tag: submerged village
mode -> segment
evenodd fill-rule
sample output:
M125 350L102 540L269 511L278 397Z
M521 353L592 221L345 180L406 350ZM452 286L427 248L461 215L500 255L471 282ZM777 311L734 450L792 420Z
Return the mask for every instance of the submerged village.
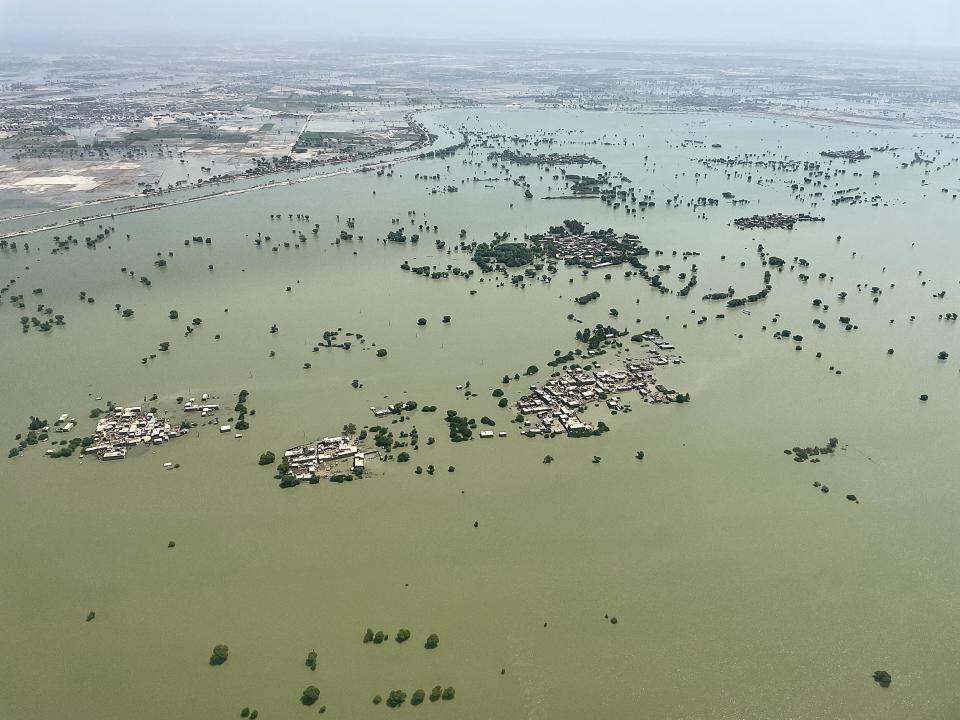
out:
M658 375L659 370L685 362L674 346L654 328L631 335L626 329L600 324L577 332L576 339L587 347L556 354L548 364L551 375L510 399L501 388L493 392L498 408L516 411L512 418L483 416L479 422L455 409L439 416L449 425L451 441L504 439L512 433L501 428L508 421L518 436L587 438L609 432L608 417L634 411L633 399L651 406L689 403L690 394L670 387ZM640 278L655 292L684 298L698 285L698 250L651 251L638 234L591 228L577 219L566 219L544 232L513 239L509 233L497 234L491 242L465 241L461 230L459 244L445 251L463 252L479 270L480 282L493 281L497 287L523 288L531 280L552 285L561 266L579 270L584 281L592 271L599 271L606 282L613 280L612 270L623 267L623 279ZM396 402L369 408L378 423L359 428L348 421L339 435L322 432L350 417L348 408L318 419L316 439L260 454L258 464L271 467L282 489L325 479L341 482L365 476L370 460L408 462L418 447L417 428L393 433L389 426L412 419L418 403ZM68 457L74 450L103 461L122 460L138 448L157 447L182 437L202 423L240 440L247 425L244 390L234 410L240 417L220 419L220 403L205 392L198 398L178 398L176 417L142 405L109 406L97 419L91 435L54 444L45 454L53 458ZM756 252L764 271L763 289L738 299L733 290L704 294L702 301L722 300L731 309L762 300L772 288L772 269L782 272L786 261L766 253L761 244ZM742 230L791 230L795 224L823 222L823 218L805 214L776 214L735 219L732 224ZM9 454L12 459L31 445L48 441L50 428L45 424L30 431ZM342 329L324 332L324 342L313 347L315 354L323 347L351 352L351 343L332 343ZM601 296L597 291L567 298L577 309L593 305ZM400 241L413 250L418 236L392 230L385 241ZM63 416L53 428L59 432L83 431L76 419ZM433 268L415 268L417 273L435 279L449 276ZM532 364L523 375L530 378L540 371ZM201 325L198 317L187 330L189 336ZM615 322L620 312L611 307L608 314ZM456 386L470 398L469 384ZM418 412L434 412L437 407L425 405ZM378 347L376 357L385 358L388 351ZM573 312L566 315L570 322L581 322ZM605 360L616 347L617 361ZM167 461L163 468L172 470L178 464ZM474 271L456 273L470 280ZM579 184L583 176L566 174ZM436 249L443 251L446 244L438 240ZM279 331L276 323L269 330L272 336ZM346 223L352 229L356 221L351 216ZM360 333L346 332L346 336L364 337ZM368 348L364 339L359 344L363 352ZM794 258L801 268L807 261ZM609 414L596 418L598 409ZM620 341L629 336L629 347ZM704 314L696 324L708 321Z
M582 417L591 404L603 404L612 414L632 411L627 394L634 393L646 404L688 403L690 396L663 386L655 376L656 368L684 362L673 346L653 330L633 336L632 340L655 346L641 358L625 358L619 367L602 368L596 359L583 366L570 362L540 385L533 385L514 404L519 435L587 437L610 430L603 420L588 422ZM232 433L237 440L244 436L235 430L246 429L246 390L238 397L239 418L233 425L221 422L219 401L205 392L198 398L178 398L180 421L153 407L108 405L107 409L90 412L96 422L93 434L44 451L51 458L69 457L79 447L82 456L105 461L123 460L131 450L160 446L189 434L199 423L190 419L193 415L216 427L220 435ZM391 459L390 450L407 447L407 442L397 442L383 425L365 426L360 432L349 422L342 433L287 448L280 458L276 473L282 487L293 487L303 482L315 484L323 477L337 483L363 476L369 460ZM35 419L22 446L11 451L11 458L31 445L50 440L50 432L65 433L80 429L78 419L63 413L52 426ZM399 402L370 410L378 421L403 419L418 408L416 402ZM472 439L475 420L466 420L449 411L445 420L451 424L451 438L457 442ZM505 438L508 432L485 429L476 434L480 439ZM260 454L259 465L273 465L278 459L273 451ZM620 334L608 328L603 341L614 342ZM493 393L502 408L507 402L502 390ZM363 441L372 435L376 448L366 448ZM169 461L163 464L164 470L180 467ZM413 450L417 445L417 430L412 431ZM423 412L434 412L437 408L424 405ZM401 463L409 453L401 452ZM484 424L494 424L484 416Z
M492 393L500 409L513 408L516 433L524 437L564 435L578 439L608 432L606 421L588 417L592 407L603 408L613 415L632 412L631 395L648 405L690 402L690 395L667 387L656 376L657 369L684 362L674 346L653 329L630 336L630 341L640 344L617 364L601 365L602 356L628 334L627 330L600 325L577 333L577 340L587 344L586 350L557 351L550 362L551 376L511 402L499 388ZM637 274L659 293L671 292L660 278L671 270L669 265L648 266L644 261L652 254L635 235L608 230L589 230L579 220L567 220L543 233L512 241L507 233L490 243L461 243L483 275L508 275L515 269L524 269L524 275L512 277L513 286L521 285L546 266L548 273L536 278L549 284L559 264L591 270L606 270L626 264L625 278ZM185 436L201 425L215 426L219 434L241 439L248 424L247 391L242 390L233 409L238 417L221 417L221 405L216 396L178 397L176 411L170 414L146 405L108 405L89 414L95 425L90 435L55 442L44 454L60 460L79 450L81 456L104 461L122 460L138 449L161 446ZM418 446L418 430L401 431L397 439L383 423L405 422L419 406L409 401L368 408L379 423L358 428L347 422L342 433L294 445L278 453L268 449L259 455L259 465L276 466L275 477L283 488L325 479L341 482L363 476L371 459L405 462ZM508 437L508 431L491 428L497 423L484 415L479 429L477 421L449 409L445 417L453 442ZM36 418L9 457L16 457L31 445L48 442L52 433L83 432L83 422L65 414L51 427ZM696 263L677 276L687 283L675 292L684 297L696 284ZM351 343L333 344L339 331L325 331L322 347L350 351ZM600 295L595 292L574 299L580 307L594 302ZM187 338L201 325L199 317L187 329ZM682 260L696 259L698 252L683 252ZM179 464L167 460L163 469L178 469ZM532 364L523 375L532 376L539 370ZM436 406L420 407L421 412L435 412ZM169 352L170 342L164 342L159 350ZM386 357L386 350L377 349L376 357ZM465 396L474 398L467 382ZM373 450L364 446L365 441L374 442ZM272 325L270 334L278 333L278 325ZM171 320L179 313L170 311Z
M657 344L657 349L648 349L646 359L624 359L620 368L602 369L597 361L586 367L571 366L538 386L531 386L529 394L521 397L517 404L518 413L535 419L524 419L522 433L529 436L540 434L551 437L563 433L575 437L587 436L608 429L603 420L594 424L583 421L580 416L591 403L602 401L610 411L629 412L632 408L622 395L636 391L644 403L659 404L689 401L689 395L668 389L657 381L654 372L657 367L684 362L680 356L667 354L675 346L651 334L642 334L643 339Z
M187 419L191 413L203 418L213 418L220 408L220 404L204 393L199 402L194 398L183 400L180 409L185 416L181 421L175 421L154 407L149 408L139 405L118 406L109 402L106 409L94 408L89 417L97 421L91 435L53 443L57 446L47 449L44 454L53 458L69 457L78 446L83 456L89 456L102 461L122 460L127 456L128 450L139 447L159 446L186 435L198 424ZM56 438L49 433L64 434L80 430L80 421L65 412L51 425L35 417L31 421L26 438L21 438L19 447L10 450L10 458L28 446ZM230 432L232 425L219 425L220 433ZM174 463L165 463L164 468L170 469ZM239 439L243 434L238 433L234 436Z

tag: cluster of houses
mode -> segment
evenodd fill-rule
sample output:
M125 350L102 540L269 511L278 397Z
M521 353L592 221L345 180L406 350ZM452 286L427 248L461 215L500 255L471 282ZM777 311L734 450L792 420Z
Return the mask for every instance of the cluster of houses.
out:
M199 403L195 398L190 398L184 402L183 411L190 413L194 412L199 413L201 417L208 417L217 413L220 407L218 403L212 401L209 395L204 392ZM221 424L218 429L221 434L229 432L232 429L230 424ZM241 438L242 434L238 433L233 437Z
M801 222L823 222L824 218L815 216L805 213L801 213L794 215L790 215L779 213L767 215L755 215L748 217L735 218L734 225L742 229L768 229L783 228L792 229L795 224Z
M335 468L362 470L366 453L349 436L335 436L319 439L314 443L294 447L285 451L284 458L289 474L299 481L308 481L319 476L323 471Z
M210 415L219 410L219 404L212 401L207 393L203 393L199 404L195 398L189 398L183 403L183 412L199 412L201 416L205 417Z
M84 455L94 455L101 460L115 460L124 458L129 447L140 445L160 445L188 432L179 425L175 425L151 412L145 412L140 406L114 407L98 420L92 443L83 449Z
M62 433L70 432L76 425L76 419L66 414L62 414L54 424L54 431Z
M600 268L620 264L604 259L613 256L620 257L623 251L622 247L611 243L611 239L618 243L627 243L627 238L619 238L597 237L588 234L559 236L553 235L544 235L544 241L551 244L557 258L568 264L578 265L589 268Z
M378 418L385 417L394 414L398 414L406 410L411 410L416 407L416 403L401 402L394 404L390 404L383 408L377 408L374 406L370 406L370 411Z
M663 352L674 347L659 338L649 337L659 348L648 350L646 359L625 359L621 369L601 369L598 362L583 368L571 368L538 386L531 386L529 394L521 397L517 404L518 412L526 417L522 432L527 435L582 434L593 432L594 428L578 416L589 404L603 401L610 410L629 409L623 403L622 394L638 392L644 402L661 404L678 401L678 394L657 383L654 373L656 367L683 362L681 357L668 355Z
M833 159L844 159L852 162L869 159L871 156L861 149L853 149L851 150L832 150L822 151L820 154L821 156Z

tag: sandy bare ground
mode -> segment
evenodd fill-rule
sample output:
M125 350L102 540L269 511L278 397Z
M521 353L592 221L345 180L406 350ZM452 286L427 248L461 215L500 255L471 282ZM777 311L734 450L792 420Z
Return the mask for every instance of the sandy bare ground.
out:
M302 177L268 181L251 187L218 191L200 196L175 200L154 202L140 206L85 216L67 221L50 223L16 231L0 232L0 239L14 238L44 231L58 229L96 220L179 205L266 189L329 178L349 173L376 170L398 163L415 159L417 155L394 157L361 165L353 168L344 168ZM98 206L125 201L140 200L145 197L139 193L116 195L83 202L68 204L59 207L0 218L0 228L5 223L30 219L83 208L94 208ZM62 183L51 185L38 184L36 188L65 188ZM429 150L430 145L426 145L419 150L424 152ZM403 153L405 149L399 149L394 152ZM304 126L311 120L309 115Z
M15 189L21 189L30 192L43 192L49 188L70 186L67 190L84 192L94 190L102 184L94 177L79 175L58 175L56 176L32 176L6 184L0 184L0 190Z

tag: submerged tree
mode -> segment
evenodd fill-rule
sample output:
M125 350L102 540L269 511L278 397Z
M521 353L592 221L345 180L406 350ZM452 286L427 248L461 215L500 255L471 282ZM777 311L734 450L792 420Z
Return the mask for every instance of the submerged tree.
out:
M301 704L308 706L312 705L319 699L320 691L316 686L310 685L305 688L302 693L301 700Z
M222 644L218 644L213 649L209 662L213 666L219 666L226 662L228 658L228 646Z
M400 706L405 702L407 695L403 690L396 689L391 691L388 696L386 703L389 707L394 708Z

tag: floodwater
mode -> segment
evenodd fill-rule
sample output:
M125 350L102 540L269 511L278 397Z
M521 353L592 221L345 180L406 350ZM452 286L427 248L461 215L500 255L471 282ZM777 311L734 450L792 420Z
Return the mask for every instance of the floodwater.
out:
M213 393L228 409L244 387L256 412L241 440L210 427L116 463L45 458L43 444L0 466L0 613L5 639L0 665L0 714L13 719L234 718L248 705L266 719L317 715L348 719L419 713L455 718L952 718L960 712L955 676L960 584L956 427L960 357L955 324L937 315L958 310L957 188L956 146L939 134L780 122L735 115L660 115L473 109L428 114L427 123L518 135L559 128L558 140L607 138L614 145L563 144L551 150L592 154L657 198L657 207L631 217L596 200L544 200L551 176L532 167L511 169L533 182L533 201L509 182L460 184L460 178L496 176L482 149L395 165L393 177L358 173L140 213L20 238L18 250L0 253L0 278L27 296L27 310L0 304L5 389L0 434L12 447L32 415L74 414L86 435L98 395L124 405L158 394L157 406L170 409L177 397ZM661 370L659 379L692 395L688 405L651 406L633 398L634 412L611 417L604 407L589 410L612 429L597 439L525 439L490 394L505 373L520 372L576 345L568 315L636 330L657 326L687 362ZM641 278L561 267L552 284L498 287L494 276L432 280L401 271L401 262L472 267L467 253L438 251L433 241L490 240L494 232L536 233L569 217L635 234L673 266L665 284L696 261L700 283L687 298L656 293ZM418 428L422 443L409 464L373 463L363 480L280 489L258 455L375 420L367 408L403 399L439 407L391 428ZM791 197L788 181L803 175L755 169L752 183L698 165L692 158L768 152L817 162L820 151L888 144L903 148L845 168L816 209ZM777 256L807 258L811 267L775 272L770 297L740 312L699 298L733 284L740 296L762 288L757 242ZM451 444L441 417L446 409L493 418L509 437ZM741 231L729 224L738 215L807 211L827 218L788 230ZM456 700L392 710L371 698L438 685L456 687ZM415 209L417 223L438 224L415 246L376 242ZM40 301L66 316L66 326L21 334L18 319ZM824 443L833 435L846 449L816 464L792 462L783 449ZM742 207L667 208L666 198L718 197L726 189L752 202ZM311 352L326 329L363 333L367 345ZM888 205L832 206L832 191L856 185ZM361 643L367 628L413 632L404 645ZM916 149L941 154L934 166L900 168ZM82 245L99 223L117 230L94 251ZM82 238L70 252L51 256L52 236ZM206 660L217 643L229 645L229 661L214 669ZM300 692L311 683L321 690L317 706L300 706ZM347 217L356 217L355 239L333 244ZM784 328L803 335L802 350L772 334ZM582 308L570 299L594 289L602 298ZM533 380L503 386L512 402ZM883 668L894 677L884 690L870 676ZM303 666L309 650L319 653L316 673ZM190 338L182 333L193 316L204 322ZM428 633L440 635L439 649L422 648ZM141 365L163 340L172 349ZM113 311L115 302L136 311L130 320ZM844 331L839 316L848 314L859 329ZM673 250L702 253L684 263ZM469 380L477 398L455 388ZM452 183L459 193L430 193ZM182 243L196 234L212 244Z

